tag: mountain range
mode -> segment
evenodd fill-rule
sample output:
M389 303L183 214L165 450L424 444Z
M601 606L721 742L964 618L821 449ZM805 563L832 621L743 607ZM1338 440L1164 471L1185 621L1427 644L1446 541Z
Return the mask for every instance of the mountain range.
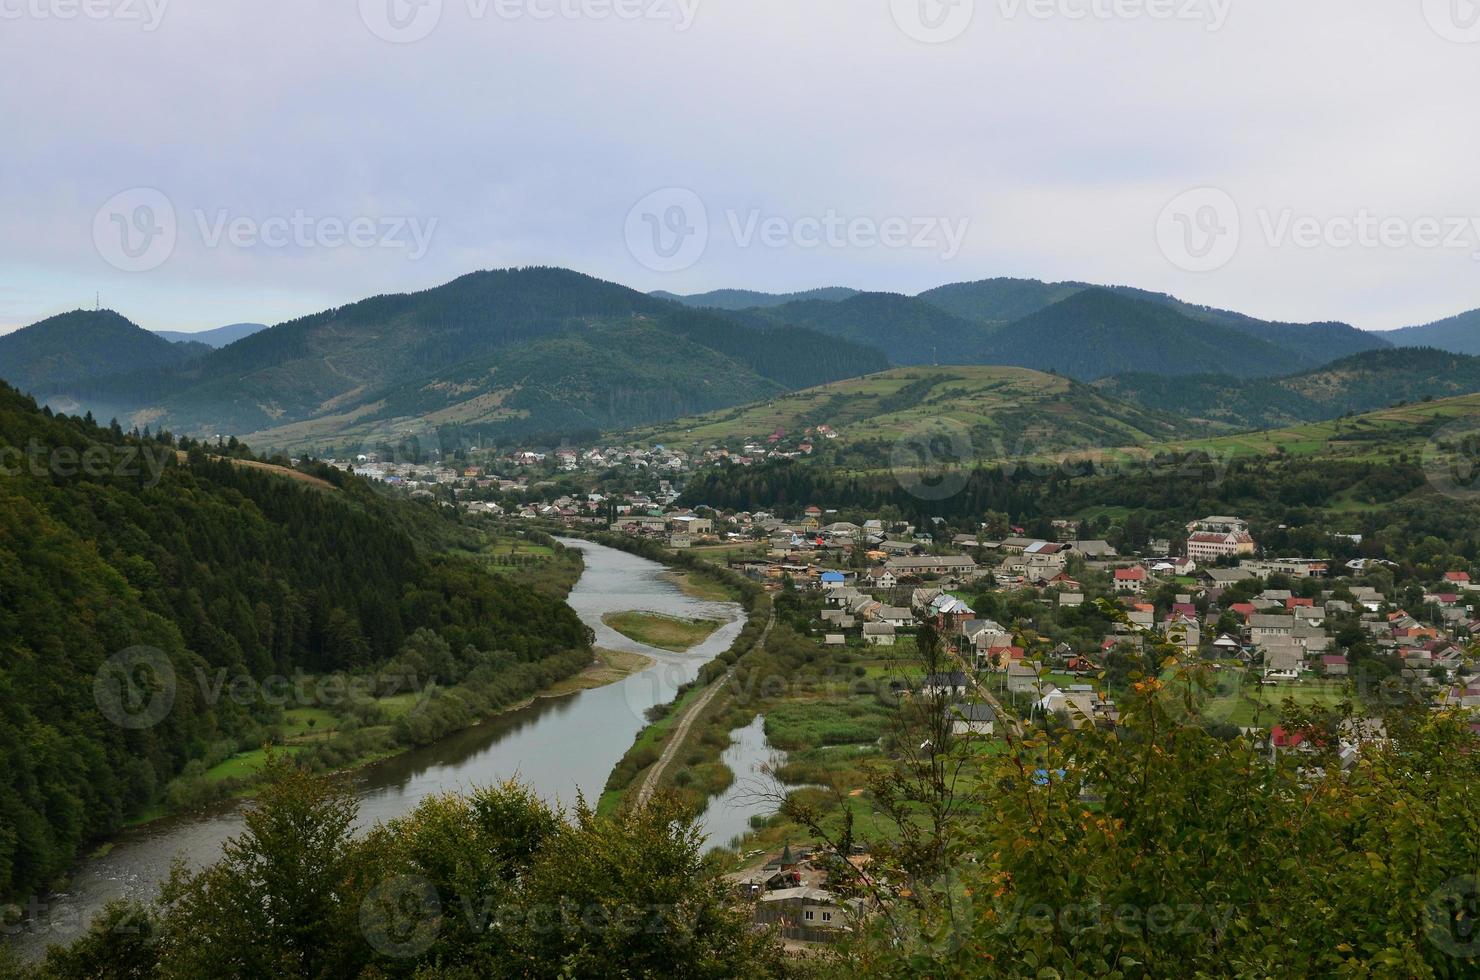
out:
M1480 353L1480 311L1388 334L1368 333L1342 323L1277 323L1126 286L998 278L945 285L914 296L834 287L787 294L728 289L692 295L646 294L562 268L523 268L472 273L425 292L377 296L266 328L241 323L194 335L152 334L112 311L74 311L0 337L0 376L59 410L196 435L235 434L264 449L331 452L390 435L452 433L482 441L552 439L621 431L724 410L896 367L1001 365L1052 373L1098 386L1097 398L1158 415L1179 414L1210 431L1332 417L1409 397L1442 396L1480 388L1468 360L1443 360L1437 350L1399 357L1393 345Z

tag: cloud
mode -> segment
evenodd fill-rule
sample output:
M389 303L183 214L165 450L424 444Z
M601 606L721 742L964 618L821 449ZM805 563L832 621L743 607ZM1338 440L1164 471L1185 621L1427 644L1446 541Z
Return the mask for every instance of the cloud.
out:
M1213 273L1186 273L1160 254L1155 227L1163 207L1190 187L1220 187L1246 211L1246 232L1262 210L1292 209L1324 221L1366 209L1392 216L1463 215L1480 208L1473 184L1480 133L1466 124L1480 72L1480 46L1447 40L1416 5L1374 0L1312 0L1299 4L1214 4L1212 0L975 0L964 28L940 44L900 29L897 5L655 0L396 0L167 4L153 30L120 14L130 3L116 0L117 18L8 18L0 42L0 125L8 144L0 178L0 268L24 263L32 284L0 308L0 323L28 322L100 292L144 326L188 329L244 320L274 321L379 292L425 288L478 267L557 263L647 289L800 288L835 283L911 292L949 281L1006 274L1130 283L1278 319L1343 319L1367 327L1396 327L1476 307L1474 258L1453 250L1293 248L1245 238L1232 261ZM656 272L632 257L623 234L632 205L663 187L693 190L721 229L726 212L755 213L795 226L822 215L967 222L960 252L860 245L776 248L718 240L681 272ZM154 269L129 273L110 265L93 237L98 208L135 187L166 194L181 222L171 255ZM199 231L222 215L259 229L301 215L315 227L359 220L437 223L423 258L385 245L213 240ZM389 24L430 25L420 41L384 40ZM0 11L45 9L48 0L0 1Z

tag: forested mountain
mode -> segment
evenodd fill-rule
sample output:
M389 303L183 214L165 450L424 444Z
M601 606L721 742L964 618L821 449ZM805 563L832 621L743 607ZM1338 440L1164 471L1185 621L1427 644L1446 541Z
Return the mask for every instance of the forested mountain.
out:
M977 282L952 284L919 294L920 299L963 318L989 325L999 325L1030 316L1081 292L1106 289L1129 298L1168 307L1191 320L1228 328L1289 351L1295 359L1288 367L1313 367L1360 351L1389 347L1383 335L1373 334L1342 323L1295 324L1266 321L1231 311L1189 304L1174 297L1128 286L1098 286L1074 282L1049 283L1022 279L990 279Z
M1034 279L995 278L977 281L949 284L920 293L917 298L963 319L989 325L1007 323L1027 316L1090 287L1082 283L1047 283Z
M157 335L175 343L197 343L204 344L212 348L220 348L265 329L267 325L258 323L238 323L197 332L165 331L152 331Z
M744 289L719 289L703 293L683 295L661 290L654 291L648 295L678 302L689 307L729 310L772 307L796 301L818 300L823 301L839 301L857 294L859 290L843 287L822 287L803 291L787 293L773 293Z
M1178 377L1137 373L1108 377L1095 383L1102 392L1152 409L1238 428L1265 428L1335 418L1349 412L1363 412L1401 402L1446 397L1480 392L1480 358L1428 348L1401 348L1371 351L1347 357L1317 369L1277 379L1239 379L1224 375L1201 375Z
M786 387L809 385L886 367L881 354L803 330L747 329L721 317L566 270L533 268L475 273L423 293L379 296L263 330L177 369L123 374L76 384L67 394L96 413L196 433L303 432L311 436L348 435L354 424L416 403L430 412L449 410L459 423L489 422L494 436L650 421L655 411L691 412L715 407L723 397L746 400ZM519 405L503 406L517 391Z
M588 632L567 605L466 561L429 552L427 544L463 534L434 508L385 497L354 477L321 467L315 478L214 458L195 445L182 452L175 440L142 438L38 410L33 400L0 386L0 546L0 897L40 889L54 882L87 840L109 833L163 796L167 785L190 761L258 746L283 710L260 697L215 697L203 679L245 680L333 671L363 672L403 654L413 633L446 651L421 680L450 683L475 670L490 682L506 677L512 693L524 696L558 664L566 673L589 663ZM100 692L109 664L128 671L127 700L111 705ZM141 720L140 705L164 709Z
M866 292L839 301L805 300L767 308L742 311L732 314L742 322L760 326L771 324L805 327L834 337L881 350L894 365L913 365L938 363L973 364L992 363L981 358L988 329L950 314L919 299L894 293Z
M1086 290L998 330L989 339L983 355L988 363L1012 364L1054 371L1085 381L1131 371L1183 374L1221 372L1239 376L1275 375L1289 369L1292 356L1289 351L1225 327L1196 321L1163 305L1128 297L1103 289Z
M64 391L75 382L117 372L154 369L181 364L207 351L204 346L195 344L177 345L143 329L111 310L87 311L79 310L55 316L0 337L0 380L42 398Z
M1480 310L1473 310L1426 325L1410 327L1384 332L1379 335L1391 343L1400 347L1426 346L1461 354L1480 355Z

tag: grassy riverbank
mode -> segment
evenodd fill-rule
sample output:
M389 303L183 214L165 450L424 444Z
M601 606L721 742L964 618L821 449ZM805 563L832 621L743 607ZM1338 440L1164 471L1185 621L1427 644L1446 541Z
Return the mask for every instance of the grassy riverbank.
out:
M603 622L628 638L645 645L673 652L684 652L704 641L724 624L716 620L678 618L650 612L633 611L607 614L603 618Z

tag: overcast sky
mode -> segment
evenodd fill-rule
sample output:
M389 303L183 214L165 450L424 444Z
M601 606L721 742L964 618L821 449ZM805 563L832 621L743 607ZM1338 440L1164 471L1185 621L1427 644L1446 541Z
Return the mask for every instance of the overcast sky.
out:
M147 328L200 329L238 321L275 322L377 293L423 289L475 269L553 263L638 287L689 292L727 286L786 291L830 284L911 292L947 282L1006 275L1128 283L1279 320L1341 319L1368 328L1402 327L1480 306L1480 8L1454 0L953 0L518 0L0 0L0 331L101 300Z

